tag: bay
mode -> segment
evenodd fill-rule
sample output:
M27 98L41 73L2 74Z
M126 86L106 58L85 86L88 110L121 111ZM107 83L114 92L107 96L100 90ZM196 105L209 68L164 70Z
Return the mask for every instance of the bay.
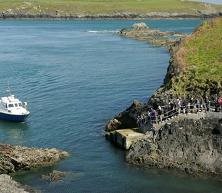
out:
M103 133L106 122L116 114L129 106L134 99L145 101L162 83L168 66L169 56L167 49L152 46L146 43L121 37L116 33L119 29L130 26L137 21L130 20L0 20L0 89L3 96L9 81L13 93L20 98L28 101L31 115L27 122L19 124L14 123L0 122L0 142L37 147L55 147L70 152L71 157L52 167L17 173L14 177L21 182L48 193L95 192L150 192L154 193L169 192L188 192L192 193L207 192L221 192L222 188L220 183L212 179L194 179L176 171L139 168L128 164L124 161L124 152L114 147L104 139ZM176 31L189 33L197 27L201 21L184 19L185 20L144 20L149 26L163 30ZM41 175L54 170L68 171L68 175L63 181L56 183L49 183L41 179Z

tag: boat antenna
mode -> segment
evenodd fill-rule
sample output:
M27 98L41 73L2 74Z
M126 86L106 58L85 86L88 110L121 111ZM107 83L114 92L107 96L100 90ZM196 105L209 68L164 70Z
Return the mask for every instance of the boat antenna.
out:
M10 95L11 95L11 91L10 86L8 81L8 86L6 92Z

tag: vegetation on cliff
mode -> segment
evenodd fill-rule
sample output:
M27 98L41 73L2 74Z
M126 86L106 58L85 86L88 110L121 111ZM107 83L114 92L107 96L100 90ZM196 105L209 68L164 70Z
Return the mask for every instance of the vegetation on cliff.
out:
M167 83L167 87L171 89L179 95L198 95L209 94L207 95L221 94L222 88L222 18L216 18L216 19L205 21L194 33L183 40L179 45L175 46L172 57L168 72L166 83Z
M175 0L142 0L138 1L132 0L73 0L15 0L12 1L6 0L0 2L0 12L4 12L5 14L20 15L24 14L37 15L44 15L44 14L61 16L78 15L90 15L107 14L116 15L124 13L140 14L144 14L152 12L172 13L176 13L183 14L183 13L195 15L196 13L198 15L202 13L204 14L213 13L220 11L222 11L222 6L218 5L205 4L198 2Z

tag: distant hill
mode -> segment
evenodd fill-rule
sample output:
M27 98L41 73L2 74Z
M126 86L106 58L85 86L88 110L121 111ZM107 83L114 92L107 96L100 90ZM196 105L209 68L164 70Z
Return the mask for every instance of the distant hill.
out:
M183 0L5 0L0 2L0 13L2 13L2 17L23 17L31 17L36 16L47 17L91 17L126 17L149 16L153 16L168 17L181 15L184 16L195 16L217 14L222 13L222 5L204 4L199 2L195 2Z

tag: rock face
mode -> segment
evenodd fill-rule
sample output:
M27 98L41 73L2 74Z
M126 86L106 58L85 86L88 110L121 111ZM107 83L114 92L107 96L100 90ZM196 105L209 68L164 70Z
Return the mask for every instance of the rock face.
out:
M44 149L30 148L18 146L9 145L5 144L0 144L0 157L1 155L0 164L0 172L1 174L6 173L11 173L20 170L25 169L25 170L36 167L53 165L55 163L62 159L63 159L68 156L68 153L64 151L58 150L54 148L50 149Z
M131 28L123 29L118 33L122 36L123 36L140 40L146 41L154 45L159 46L169 46L180 40L181 38L185 37L185 35L181 33L171 32L162 32L162 31L149 28L145 23L135 23Z
M188 173L197 175L202 174L222 175L222 140L221 125L222 119L207 118L205 119L198 120L192 119L184 119L174 122L169 125L166 124L158 133L156 139L144 140L137 141L128 152L126 157L128 162L135 164L150 166L154 166L160 168L177 168L183 170Z

